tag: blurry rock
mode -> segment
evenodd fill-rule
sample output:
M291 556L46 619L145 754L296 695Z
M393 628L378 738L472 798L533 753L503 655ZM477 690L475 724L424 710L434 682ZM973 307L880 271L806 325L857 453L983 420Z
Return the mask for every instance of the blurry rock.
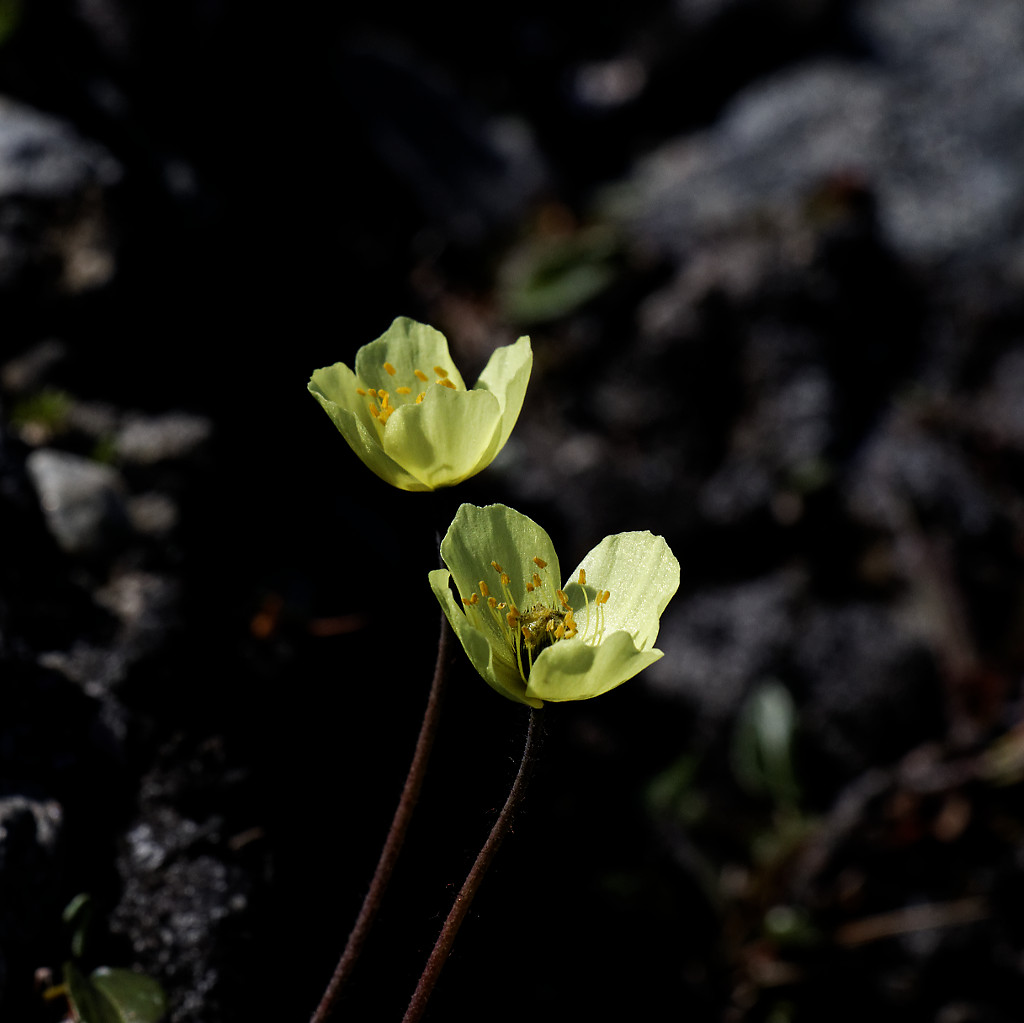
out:
M124 486L119 474L111 467L65 452L44 448L31 452L26 461L27 469L38 494L48 527L60 546L69 554L89 556L103 553L125 534L129 524L123 500Z
M1016 0L989 0L982 9L948 0L871 0L853 7L873 62L819 61L790 68L744 89L710 130L669 143L642 161L632 180L619 189L611 205L640 238L678 256L689 252L699 241L746 222L785 218L823 180L853 175L866 182L878 199L878 214L884 235L903 257L932 262L960 253L994 251L1014 243L1016 226L1024 212L1024 136L1018 129L1024 118L1024 10Z
M202 445L211 435L213 425L206 417L179 412L153 416L127 415L116 435L116 449L119 457L126 461L141 464L152 464L162 461L187 457Z
M364 121L378 158L414 192L425 215L450 238L461 244L477 244L495 229L515 222L546 181L547 173L527 125L520 120L488 118L439 69L394 40L366 39L346 49L340 69L341 82L349 104Z
M0 96L0 292L13 290L81 292L108 282L114 271L114 250L103 194L121 178L121 166L103 147L81 138L69 124Z
M687 599L673 601L663 618L657 646L666 654L640 677L658 692L671 693L695 704L706 721L717 724L734 713L752 683L774 672L792 637L792 606L802 586L800 575L785 572L728 586L704 590Z
M0 919L0 937L20 936L27 925L37 918L38 902L44 901L54 881L54 865L62 823L62 809L56 801L31 799L22 795L0 796Z
M903 627L890 609L867 603L849 603L838 607L820 606L809 612L795 632L794 666L808 686L800 718L808 746L844 778L850 778L867 767L888 764L941 728L943 695L934 660L924 642Z

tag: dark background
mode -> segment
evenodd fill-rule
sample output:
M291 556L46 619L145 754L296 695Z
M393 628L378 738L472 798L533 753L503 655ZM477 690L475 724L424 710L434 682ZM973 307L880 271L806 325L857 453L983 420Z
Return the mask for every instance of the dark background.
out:
M433 669L439 615L425 579L458 503L504 501L538 520L570 567L607 533L646 528L666 536L682 565L682 587L663 620L660 663L602 700L545 708L546 747L525 808L483 888L432 1003L431 1019L860 1020L966 1023L1017 1019L1024 989L1021 688L1024 536L1024 18L1017 0L684 0L622 4L445 5L7 0L0 18L0 1018L60 1019L34 988L33 973L67 958L61 907L86 890L100 909L89 965L135 966L162 980L175 1023L309 1016L344 944L404 777ZM401 314L442 329L470 381L495 347L530 333L536 366L518 428L494 466L452 491L420 496L393 491L364 469L304 389L313 368L353 357ZM500 700L460 659L452 678L431 773L385 910L344 1004L351 1019L399 1019L449 903L508 789L526 730L526 709ZM52 450L107 468L73 489L83 462L46 461ZM96 512L60 532L61 500Z

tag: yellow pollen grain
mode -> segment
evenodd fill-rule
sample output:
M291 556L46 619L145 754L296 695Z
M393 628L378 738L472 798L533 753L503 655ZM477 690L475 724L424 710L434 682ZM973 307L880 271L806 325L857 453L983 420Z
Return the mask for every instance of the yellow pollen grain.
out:
M455 384L451 380L447 379L441 379L436 382L440 385L448 388L453 390L457 389Z
M485 581L480 580L478 586L479 590L482 596L486 597L489 596L489 589Z
M427 382L429 378L425 373L418 369L414 369L414 374L419 380L423 382Z
M386 361L383 365L385 370L388 374L392 376L396 374L396 369L391 363Z
M405 386L401 386L396 388L397 394L407 395L411 393L411 388Z
M586 585L586 575L585 570L581 568L579 572L578 584L582 587Z
M535 557L531 560L541 569L545 569L548 563L539 557Z
M447 370L440 366L435 365L433 368L435 375L441 378L446 378L450 375Z

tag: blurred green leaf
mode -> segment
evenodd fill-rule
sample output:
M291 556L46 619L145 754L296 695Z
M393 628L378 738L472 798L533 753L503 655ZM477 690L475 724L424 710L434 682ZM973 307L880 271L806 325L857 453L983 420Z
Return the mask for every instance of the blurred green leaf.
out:
M69 962L64 965L64 976L68 991L68 998L75 1023L159 1023L166 1013L166 999L162 988L155 980L130 970L100 967L87 978L73 963Z
M80 893L71 900L63 911L62 916L63 920L72 930L70 943L72 955L77 959L81 959L84 955L89 929L93 914L93 899L88 893Z
M795 706L787 688L776 681L767 681L755 688L742 707L736 723L731 746L731 761L736 780L752 794L769 796L778 806L795 806L800 796L792 759L796 720Z

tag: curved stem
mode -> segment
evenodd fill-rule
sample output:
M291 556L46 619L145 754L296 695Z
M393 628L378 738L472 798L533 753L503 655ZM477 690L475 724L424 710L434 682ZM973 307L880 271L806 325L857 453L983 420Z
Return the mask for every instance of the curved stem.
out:
M324 1023L330 1016L341 991L351 974L377 914L405 838L406 832L422 786L437 727L447 671L451 631L446 616L442 611L438 651L433 680L413 757L399 801L373 877L343 952L321 1001L311 1019L311 1023Z
M525 747L519 769L505 804L463 885L443 926L405 1014L402 1023L416 1023L421 1017L450 952L456 936L482 880L510 826L512 818L523 798L537 756L542 728L539 711L531 709Z

